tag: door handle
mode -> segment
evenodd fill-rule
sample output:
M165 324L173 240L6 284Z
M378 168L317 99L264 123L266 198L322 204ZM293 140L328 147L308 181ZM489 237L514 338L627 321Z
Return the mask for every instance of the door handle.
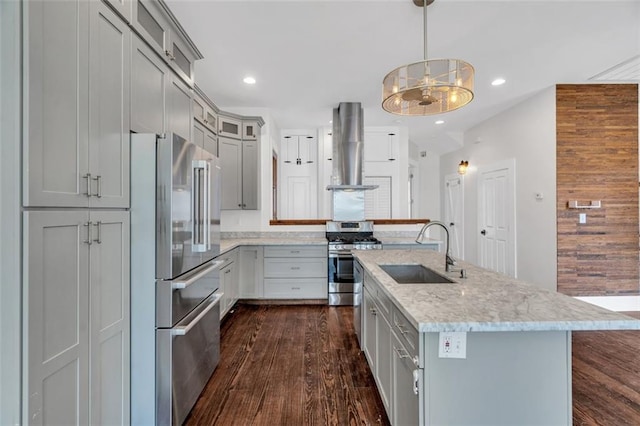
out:
M486 229L485 231L484 229L480 231L481 235L484 235L482 236L486 235Z
M449 225L451 227L453 227L455 225L454 222L450 222Z

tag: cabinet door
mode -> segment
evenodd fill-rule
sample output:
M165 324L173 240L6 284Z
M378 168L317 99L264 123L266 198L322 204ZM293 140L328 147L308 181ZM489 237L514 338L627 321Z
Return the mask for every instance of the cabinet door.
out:
M242 122L239 120L222 116L218 116L218 135L227 137L240 139L242 136Z
M164 134L167 130L165 115L166 95L170 71L164 62L138 37L134 35L132 44L131 85L131 130L140 133L147 133Z
M410 355L404 348L399 339L392 333L393 350L392 357L393 379L392 402L393 410L391 423L395 425L419 425L419 395L421 387L422 370L417 369ZM414 370L418 376L418 381L414 381Z
M382 400L388 413L391 413L390 409L390 405L392 394L392 363L391 356L392 334L390 325L386 320L383 315L377 315L376 328L377 335L376 338L376 359L377 363L375 373L378 385L378 389Z
M194 120L193 133L193 138L192 142L198 146L203 148L205 141L205 130L203 126L198 122Z
M259 128L257 122L251 121L249 122L243 122L243 131L242 136L243 140L257 140L258 136Z
M28 309L24 311L26 332L25 375L25 417L31 425L53 424L66 425L89 425L89 285L89 264L88 215L87 211L45 212L30 212L24 213L25 247L25 296Z
M239 298L255 299L264 297L263 276L263 247L253 246L244 246L239 248L239 269L238 273L239 289Z
M172 75L169 93L170 107L168 110L169 116L169 131L179 135L189 142L191 139L191 130L192 126L191 121L191 115L192 98L191 89L176 76Z
M129 346L130 336L129 303L130 299L129 234L129 213L124 211L92 211L90 215L93 242L90 248L90 295L91 299L90 312L90 372L91 424L114 425L126 425L130 424L129 411L130 353Z
M124 208L129 207L129 188L130 116L129 112L130 98L130 42L131 32L128 26L101 1L91 2L89 83L90 92L89 127L89 169L91 174L92 194L97 195L90 198L90 207L111 207Z
M258 160L259 156L259 146L257 141L242 141L242 208L248 210L258 210L258 172L259 164Z
M218 157L218 139L216 135L210 131L205 129L203 144L204 149L208 152Z
M362 332L363 338L363 351L369 363L371 369L374 374L377 363L376 356L376 333L377 311L371 295L365 286L363 294L363 328Z
M387 131L374 131L370 130L365 132L364 159L365 162L382 162L395 161L397 158L397 149L398 139L397 132Z
M89 169L88 160L88 66L89 2L79 1L42 1L24 2L24 9L27 18L25 56L25 71L27 89L25 95L26 113L25 122L29 124L24 138L23 173L24 191L23 200L25 206L80 207L88 206L87 187Z
M222 189L221 187L222 199L221 208L224 210L236 210L242 208L242 200L241 196L242 184L242 148L241 141L231 139L224 137L219 137L219 142L218 146L221 169Z
M233 262L220 270L220 287L218 291L223 293L220 303L220 318L222 319L230 309L233 304L236 291L234 283L235 267Z

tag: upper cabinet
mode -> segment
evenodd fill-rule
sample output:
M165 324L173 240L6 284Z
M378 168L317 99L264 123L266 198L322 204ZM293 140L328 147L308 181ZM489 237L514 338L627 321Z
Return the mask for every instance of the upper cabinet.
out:
M102 0L107 3L124 19L126 23L131 23L132 14L133 0Z
M364 157L364 162L381 162L396 161L398 156L398 144L399 139L397 131L387 130L365 130Z
M258 139L258 135L259 129L256 122L247 122L243 121L243 132L242 136L243 140L256 140Z
M132 13L132 24L135 30L139 32L154 50L164 58L170 66L189 86L193 86L194 80L194 61L203 57L187 35L181 28L164 2L149 0L133 0Z
M177 134L186 140L191 140L192 122L192 91L183 81L173 74L169 86L168 100L169 98L168 111L168 116L169 132Z
M217 133L218 115L214 107L204 96L198 87L193 88L195 92L193 100L193 118L214 133Z
M25 2L26 25L25 68L25 109L27 128L23 148L24 173L23 202L25 206L76 207L129 207L129 85L131 33L127 25L103 2L72 1Z
M166 115L165 111L166 105L167 93L172 74L168 67L148 46L143 40L134 35L132 45L131 94L131 130L140 133L147 133L164 134L167 130Z
M221 115L218 118L218 135L230 138L238 139L242 139L243 122L239 119L233 118Z

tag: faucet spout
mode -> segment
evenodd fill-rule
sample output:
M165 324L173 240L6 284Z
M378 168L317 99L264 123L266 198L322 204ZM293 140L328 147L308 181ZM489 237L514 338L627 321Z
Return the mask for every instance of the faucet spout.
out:
M425 232L429 227L437 225L443 228L445 232L446 236L445 265L445 272L451 272L455 263L454 259L450 255L449 249L450 243L450 236L449 231L447 227L443 222L439 221L430 221L423 226L418 235L416 239L416 243L422 244Z

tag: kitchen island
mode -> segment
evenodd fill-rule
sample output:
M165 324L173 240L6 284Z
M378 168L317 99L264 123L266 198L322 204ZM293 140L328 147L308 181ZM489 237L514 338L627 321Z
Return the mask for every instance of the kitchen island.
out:
M465 270L466 278L460 278L460 273L445 273L444 254L427 251L386 250L353 253L363 269L364 294L362 309L362 334L361 345L368 360L392 424L451 425L568 425L572 424L571 377L571 330L640 329L638 320L462 262L455 266ZM452 279L455 283L435 284L399 284L379 266L404 264L420 264Z

